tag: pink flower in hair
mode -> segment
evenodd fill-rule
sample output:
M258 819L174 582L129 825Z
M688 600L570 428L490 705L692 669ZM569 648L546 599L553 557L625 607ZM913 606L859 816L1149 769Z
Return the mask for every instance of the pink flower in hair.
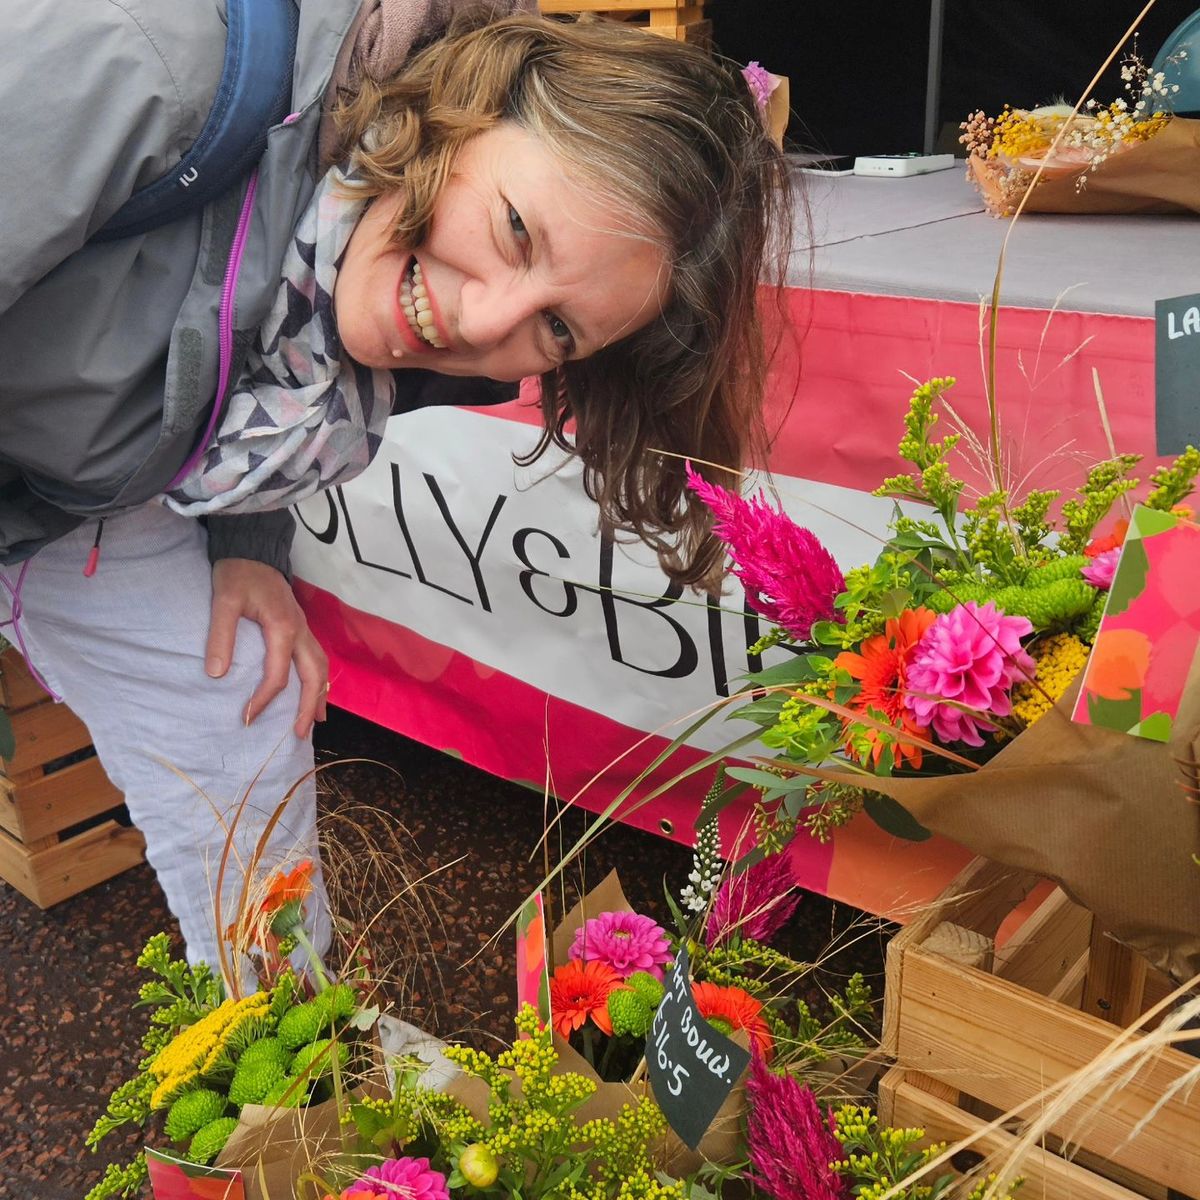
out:
M1090 562L1081 569L1082 576L1088 583L1100 590L1108 590L1112 584L1121 554L1121 547L1101 552L1091 558Z
M801 641L808 641L814 621L835 619L834 599L845 589L845 580L836 562L812 532L794 523L787 515L768 504L761 494L749 500L705 480L687 463L686 468L688 485L716 516L712 531L726 543L735 564L733 572L743 585L750 607Z
M760 112L766 110L771 95L774 89L771 76L757 61L753 61L743 68L741 73L746 82Z
M664 976L663 966L671 961L670 943L664 931L652 918L629 911L606 912L588 920L576 931L574 941L569 951L569 958L585 962L597 960L610 966L624 980L637 971L649 973L661 982Z
M919 642L907 670L905 703L920 723L931 728L941 742L961 741L976 747L984 745L981 733L995 730L988 716L1003 717L1011 712L1010 690L1015 682L1034 678L1036 663L1022 647L1020 639L1033 630L1029 619L1002 614L991 602L980 606L968 601L936 619Z

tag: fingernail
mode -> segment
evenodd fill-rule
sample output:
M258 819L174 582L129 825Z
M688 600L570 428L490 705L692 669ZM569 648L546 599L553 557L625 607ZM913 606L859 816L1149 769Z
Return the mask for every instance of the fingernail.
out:
M251 705L248 704L244 713L244 723L247 727L250 725L252 720L251 709Z
M206 673L211 677L219 677L223 672L223 662L218 658L213 657L208 659L205 666Z

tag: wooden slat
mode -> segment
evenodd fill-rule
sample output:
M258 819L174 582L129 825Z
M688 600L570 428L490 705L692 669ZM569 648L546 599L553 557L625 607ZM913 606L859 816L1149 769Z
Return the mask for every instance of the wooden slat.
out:
M18 710L48 699L46 692L34 679L23 658L14 647L10 646L0 654L0 707L11 710Z
M42 766L48 762L83 749L91 744L90 734L82 721L65 705L47 702L9 714L17 747L11 760L0 760L0 764L7 774L14 777Z
M925 1129L928 1142L946 1142L954 1144L968 1137L972 1138L971 1148L989 1159L989 1166L1000 1167L1012 1151L1016 1140L1011 1134L999 1129L980 1134L986 1123L933 1094L924 1085L924 1079L894 1067L880 1083L881 1121L887 1092L888 1124L903 1127L919 1127ZM1020 1200L1144 1200L1138 1194L1040 1148L1033 1148L1021 1160L1019 1171L1024 1181L1018 1193Z
M1092 917L1087 910L1071 902L1061 890L1056 888L1005 944L997 949L994 974L1047 997L1082 955L1088 952L1091 937Z
M1044 1089L1101 1056L1115 1035L1113 1027L1002 980L949 962L912 946L903 955L900 998L893 1000L898 1064L932 1076L1002 1110L1014 1109L1041 1094ZM1190 1193L1200 1178L1200 1089L1170 1097L1136 1138L1129 1137L1136 1125L1154 1109L1171 1085L1197 1066L1196 1060L1171 1049L1160 1053L1094 1111L1085 1100L1055 1132L1154 1181Z
M660 28L695 23L704 19L703 6L690 6L670 9L649 9L649 28L656 31Z
M1123 1028L1132 1023L1143 1011L1142 1003L1148 967L1146 960L1125 946L1117 942L1097 926L1092 933L1088 973L1083 992L1082 1011Z
M46 837L119 806L123 800L122 794L109 780L97 758L92 757L24 784L15 785L0 777L0 826L25 843Z
M41 908L48 908L143 861L144 839L136 829L120 826L114 821L108 821L47 848L32 852L7 834L0 831L0 876Z

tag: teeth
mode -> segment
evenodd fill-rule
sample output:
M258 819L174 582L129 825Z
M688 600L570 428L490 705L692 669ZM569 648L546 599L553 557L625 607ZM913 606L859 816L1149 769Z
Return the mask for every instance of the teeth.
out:
M432 310L420 265L414 260L411 272L411 281L407 275L402 282L400 292L401 307L413 333L424 342L436 348L445 349L445 343L441 340L436 331Z

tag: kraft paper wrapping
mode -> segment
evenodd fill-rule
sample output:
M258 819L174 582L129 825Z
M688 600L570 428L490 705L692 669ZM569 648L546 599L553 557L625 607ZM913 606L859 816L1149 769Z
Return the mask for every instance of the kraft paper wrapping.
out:
M1200 853L1200 800L1188 792L1188 764L1200 761L1200 648L1194 656L1170 743L1157 742L1096 726L1078 724L1069 719L1081 681L1077 680L1054 708L975 773L930 779L878 778L869 787L895 799L925 827L1003 865L1030 871L1056 881L1074 901L1094 912L1103 928L1182 984L1200 974L1200 867L1192 856ZM862 776L831 772L828 777L863 786Z
M1025 212L1084 214L1161 214L1200 213L1200 120L1174 118L1155 136L1109 157L1094 170L1048 168L1033 190L1025 206ZM1010 215L1020 197L1005 198L999 184L1010 168L1000 163L972 155L968 160L968 171L990 209L1001 215ZM1086 182L1079 188L1078 181L1086 175Z

